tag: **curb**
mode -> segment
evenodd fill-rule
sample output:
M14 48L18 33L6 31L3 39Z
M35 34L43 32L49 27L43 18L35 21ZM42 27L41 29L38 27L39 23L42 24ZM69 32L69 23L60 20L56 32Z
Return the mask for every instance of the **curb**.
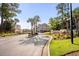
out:
M50 48L49 50L50 43L52 39L52 36L49 37L51 38L47 41L42 50L42 52L41 56L50 56ZM46 54L46 52L47 52L47 53Z
M50 36L50 39L48 43L48 56L50 56L50 43L52 39L52 36Z
M47 55L46 55L45 51L47 50L45 49L49 50L47 49L48 45L48 41L47 41L44 46L42 50L41 56L49 56ZM48 54L48 52L46 53Z

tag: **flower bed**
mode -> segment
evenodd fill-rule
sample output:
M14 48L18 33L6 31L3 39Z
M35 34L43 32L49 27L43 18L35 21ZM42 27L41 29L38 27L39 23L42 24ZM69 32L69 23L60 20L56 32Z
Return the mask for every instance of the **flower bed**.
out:
M54 40L55 39L69 39L70 38L70 34L66 31L53 31L53 33L51 34Z

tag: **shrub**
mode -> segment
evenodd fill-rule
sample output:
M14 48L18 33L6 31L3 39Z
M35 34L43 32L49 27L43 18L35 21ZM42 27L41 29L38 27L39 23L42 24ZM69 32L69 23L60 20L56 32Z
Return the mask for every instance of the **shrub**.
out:
M69 39L70 37L70 35L64 35L64 39Z
M60 34L54 34L52 35L53 39L59 39L60 38Z
M53 39L57 40L56 39L58 40L61 39L69 39L70 37L69 33L64 31L62 33L61 31L57 33L53 33L52 35Z

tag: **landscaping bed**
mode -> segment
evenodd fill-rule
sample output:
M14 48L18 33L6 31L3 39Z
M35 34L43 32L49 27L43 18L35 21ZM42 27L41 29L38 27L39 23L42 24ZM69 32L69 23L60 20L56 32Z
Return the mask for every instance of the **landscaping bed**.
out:
M79 37L75 37L77 38L74 38L74 44L71 44L71 40L70 39L66 39L65 41L65 39L61 40L52 40L50 44L50 55L53 56L61 56L65 55L74 51L78 51L79 49Z
M78 51L74 51L65 55L66 56L79 56L79 49Z
M59 31L55 30L57 31L52 31L52 34L51 32L47 32L43 33L46 35L53 36L51 37L55 40L61 40L66 39L70 39L70 33L66 31L62 31L58 30Z
M0 33L0 37L12 36L15 35L21 35L17 33Z

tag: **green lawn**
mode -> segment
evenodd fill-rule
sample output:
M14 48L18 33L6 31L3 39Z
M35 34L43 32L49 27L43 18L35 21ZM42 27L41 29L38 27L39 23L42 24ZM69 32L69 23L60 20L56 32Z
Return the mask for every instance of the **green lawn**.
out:
M58 56L63 55L70 52L74 51L79 50L79 38L77 37L78 38L74 38L74 44L71 44L71 40L70 39L62 40L52 40L50 44L50 55L53 56Z

